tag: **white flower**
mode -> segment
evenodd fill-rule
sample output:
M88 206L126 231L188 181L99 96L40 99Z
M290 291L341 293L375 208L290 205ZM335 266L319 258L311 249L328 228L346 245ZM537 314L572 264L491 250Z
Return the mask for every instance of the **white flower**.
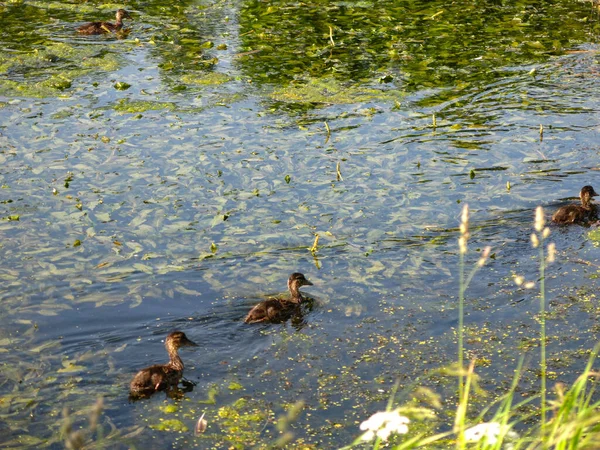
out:
M496 444L500 435L502 435L509 439L516 439L519 437L517 433L511 430L509 425L505 425L495 422L488 422L486 423L482 423L468 429L464 432L465 442L471 443L483 441L488 444L492 445Z
M409 431L407 425L410 421L407 417L400 415L398 410L393 411L385 412L377 412L368 419L360 424L360 429L366 432L360 437L364 441L370 441L377 437L381 438L385 442L392 433L401 434L405 434Z

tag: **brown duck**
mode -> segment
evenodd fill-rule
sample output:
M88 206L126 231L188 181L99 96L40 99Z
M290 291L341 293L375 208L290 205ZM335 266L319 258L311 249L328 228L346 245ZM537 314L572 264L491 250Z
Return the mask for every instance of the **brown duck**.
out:
M130 384L130 396L133 398L147 397L158 391L176 388L183 375L184 365L178 354L178 348L185 346L198 346L188 338L182 331L174 331L168 335L165 342L165 346L169 355L170 359L169 363L165 364L154 365L141 370L134 376Z
M259 303L252 308L245 319L245 323L271 322L276 323L282 322L290 318L300 305L304 299L298 289L303 286L310 286L314 284L307 280L302 273L292 273L288 280L288 287L290 294L289 299L276 298L268 299Z
M80 34L93 35L104 34L109 33L118 32L122 29L123 25L122 19L125 18L132 19L127 11L123 9L119 9L116 13L116 21L114 24L109 22L93 22L85 24L77 28L77 29Z
M598 196L598 195L592 186L588 185L582 188L579 195L581 201L581 205L577 205L575 204L564 206L557 210L552 217L552 222L562 225L574 224L585 225L592 221L597 219L597 210L596 205L591 202L593 196Z

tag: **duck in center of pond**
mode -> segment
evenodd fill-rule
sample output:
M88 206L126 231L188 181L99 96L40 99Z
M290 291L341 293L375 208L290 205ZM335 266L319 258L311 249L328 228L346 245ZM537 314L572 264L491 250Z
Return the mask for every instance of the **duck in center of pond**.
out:
M137 399L147 397L158 391L176 389L183 376L184 365L178 353L179 348L186 346L196 347L198 345L190 340L182 331L174 331L168 335L165 341L165 345L170 359L169 363L154 365L141 370L134 376L130 384L130 399Z
M552 217L552 221L557 224L562 225L576 224L583 225L588 225L593 221L598 220L598 215L597 206L592 203L592 197L598 196L593 187L588 184L581 189L579 196L581 201L581 205L574 204L561 207L556 211Z
M116 13L116 21L114 24L109 22L92 22L81 26L76 29L81 34L92 35L96 35L109 33L118 32L122 29L123 25L122 19L126 18L131 19L130 15L127 11L123 9L119 9Z
M304 300L299 288L303 286L311 286L314 284L306 279L304 275L296 272L290 275L288 282L288 287L290 294L289 299L283 298L276 298L268 299L259 303L252 308L244 320L245 323L251 323L268 322L277 323L282 322L290 318Z

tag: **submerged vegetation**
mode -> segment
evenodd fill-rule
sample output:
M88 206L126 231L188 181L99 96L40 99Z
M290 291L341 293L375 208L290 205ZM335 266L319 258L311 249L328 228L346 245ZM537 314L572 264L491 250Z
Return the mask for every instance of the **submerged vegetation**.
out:
M530 228L532 210L541 203L550 211L584 184L597 184L597 47L599 12L591 3L559 1L544 4L482 2L182 1L79 2L18 0L1 3L0 102L0 433L5 447L14 449L104 446L203 448L337 448L353 442L364 447L500 448L510 439L514 448L587 448L596 437L595 347L598 337L597 285L600 273L597 229L552 229L553 248L548 246L545 225L535 227L539 258L532 258ZM163 361L162 339L179 328L202 348L185 358L186 376L197 385L178 400L161 396L128 404L127 385L138 368ZM314 282L314 301L300 322L246 326L242 320L253 305L278 293L282 277L299 270ZM132 13L129 35L81 36L75 30L84 22L107 19L123 6ZM457 228L464 202L473 208Z

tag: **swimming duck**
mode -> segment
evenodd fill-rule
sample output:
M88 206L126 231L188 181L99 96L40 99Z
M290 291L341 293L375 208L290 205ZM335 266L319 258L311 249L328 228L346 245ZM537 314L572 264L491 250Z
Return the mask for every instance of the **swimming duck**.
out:
M556 211L552 217L553 222L561 225L574 224L584 225L593 220L597 219L597 212L596 205L591 203L591 197L598 196L593 187L588 184L581 189L579 196L581 200L581 205L574 204L561 207Z
M165 346L169 355L170 359L169 363L154 365L141 370L134 376L130 384L130 397L135 398L146 397L151 395L157 391L176 388L183 375L184 365L178 354L178 348L185 346L197 346L197 344L188 339L186 335L180 331L174 331L168 335L165 342Z
M123 9L119 9L116 13L116 22L113 24L109 22L92 22L81 26L77 28L78 32L81 34L93 35L117 32L121 30L123 26L122 18L127 18L131 19L131 17L127 11Z
M244 320L245 323L271 322L276 323L284 321L292 316L304 299L298 289L302 286L310 286L314 284L307 280L302 273L292 273L288 280L288 287L290 294L290 298L286 299L276 298L268 299L259 303L252 308Z

